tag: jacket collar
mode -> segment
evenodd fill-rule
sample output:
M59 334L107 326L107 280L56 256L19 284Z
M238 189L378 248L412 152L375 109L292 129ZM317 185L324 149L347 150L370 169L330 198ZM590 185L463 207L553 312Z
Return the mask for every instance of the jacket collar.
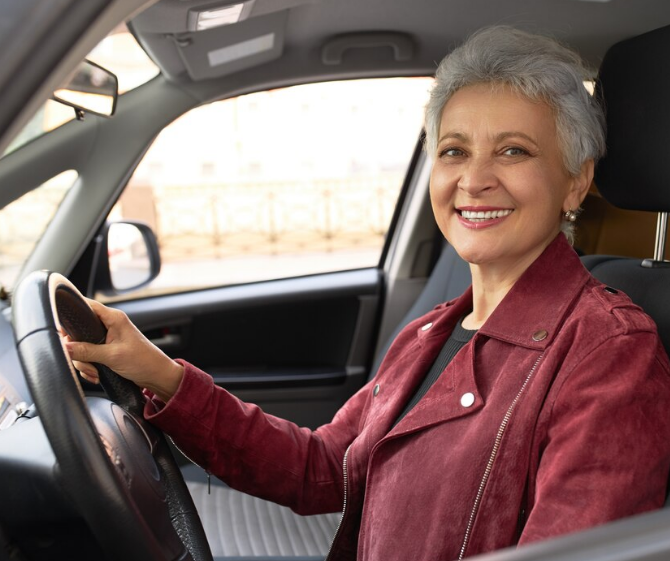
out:
M479 331L483 335L533 349L543 350L553 339L561 325L567 312L590 276L572 247L561 232L554 240L520 277Z
M482 335L529 348L543 350L552 341L573 301L590 277L576 253L563 234L559 234L521 276L478 332L478 336ZM431 328L422 332L421 327L417 331L419 340L422 345L429 340L452 330L456 322L472 308L472 290L470 286L463 295L448 304L444 314L434 320Z

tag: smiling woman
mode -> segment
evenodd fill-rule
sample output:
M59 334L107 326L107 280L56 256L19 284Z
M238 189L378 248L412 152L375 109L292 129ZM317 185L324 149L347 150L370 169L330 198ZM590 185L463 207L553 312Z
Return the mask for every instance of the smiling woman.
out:
M480 328L504 294L557 236L565 213L579 208L591 184L594 168L592 158L584 163L576 176L572 176L566 168L560 147L552 108L546 102L530 100L507 87L495 87L488 83L463 87L453 95L444 107L436 158L431 177L431 198L436 219L444 236L464 259L472 264L472 272L476 279L474 287L483 289L481 294L475 293L475 310L463 322L470 328Z
M328 559L369 561L454 559L573 532L662 506L670 463L670 419L665 413L670 402L670 367L653 322L622 293L604 286L587 272L561 230L562 222L571 221L591 182L594 163L603 152L602 112L584 89L581 64L575 54L547 38L499 26L478 33L441 63L426 115L427 147L435 159L430 186L436 219L451 244L471 266L472 286L462 295L408 324L393 342L375 378L345 403L331 422L313 431L271 416L214 385L211 377L185 360L172 360L148 341L120 311L92 304L108 331L105 345L68 342L68 350L86 379L97 380L96 362L147 388L146 418L170 434L193 460L237 490L287 505L300 514L332 512L344 503L344 511Z
M583 85L588 75L577 54L553 41L539 41L531 35L506 26L481 30L443 61L437 71L436 84L426 110L427 148L436 159L431 176L431 197L436 218L442 232L463 258L471 264L475 305L465 324L473 328L481 326L525 270L535 261L561 230L573 241L575 217L592 183L595 163L605 152L603 112ZM526 54L532 51L538 55L531 58Z

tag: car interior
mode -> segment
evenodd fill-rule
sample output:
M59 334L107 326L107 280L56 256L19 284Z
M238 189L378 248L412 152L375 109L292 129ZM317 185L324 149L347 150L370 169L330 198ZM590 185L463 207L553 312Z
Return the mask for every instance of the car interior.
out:
M103 383L105 391L76 377L61 352L58 339L29 344L33 332L55 333L54 324L95 332L71 302L57 304L76 292L120 309L167 354L189 360L212 375L216 383L267 412L313 429L329 421L346 400L374 376L392 340L407 323L462 293L471 281L468 266L442 237L432 216L428 188L431 160L424 150L420 121L410 135L399 132L404 106L418 98L395 79L415 80L413 90L424 91L441 58L478 27L503 23L551 35L575 48L591 66L595 94L607 107L607 149L578 220L575 247L587 269L612 290L624 291L656 321L664 346L670 351L670 313L665 288L670 280L665 252L669 206L666 148L669 114L664 93L670 74L661 61L670 48L670 6L663 0L428 0L424 2L367 0L93 0L89 2L32 0L1 8L0 45L17 44L0 57L0 159L0 545L0 560L82 559L313 560L326 559L341 513L302 517L284 507L238 492L192 463L167 439L146 431L153 451L137 460L115 448L122 438L97 426L134 425L127 414L108 407L107 397L132 413L141 399L135 390ZM360 178L377 165L373 192L382 193L381 181L395 171L393 190L377 199L385 221L375 232L375 252L365 265L358 264L362 234L354 229L347 240L355 247L333 266L340 242L328 242L322 255L287 237L282 243L325 267L306 270L268 271L277 245L249 223L267 219L243 209L224 214L210 166L231 167L246 156L238 146L246 138L254 155L244 162L251 177L280 174L281 144L293 155L288 166L310 171L310 147L331 136L325 167L339 165L331 154L342 144L352 144L356 157L321 186L338 225L361 222L378 211L369 198L361 205L346 193L362 190ZM562 560L657 561L670 556L670 511L664 509L563 538L480 556L481 561ZM117 96L114 80L104 82L114 104L91 107L81 61L105 50L100 43L123 25L155 67L157 75ZM332 218L308 198L321 182L306 174L282 179L283 192L235 179L256 198L298 202L277 214L284 223L304 214ZM381 91L353 105L351 124L337 110L345 95L312 90L310 101L297 100L296 111L273 105L285 91L316 84L362 84L371 79L384 84ZM122 287L114 278L115 223L132 226L148 256L145 276ZM222 243L212 250L195 235L190 246L177 246L169 237L168 211L216 228L223 223ZM155 465L166 483L163 502L146 499L144 486L125 490L124 478ZM188 154L214 154L199 167L202 177L168 208L157 196L192 173ZM34 116L49 116L42 107L52 96L65 100L69 121L45 133L34 133ZM259 276L249 279L233 276L254 235L267 246L254 263ZM372 165L373 149L394 136L403 136L403 160ZM228 101L235 104L239 122L204 113L187 129L187 116ZM365 125L364 115L388 97L395 113L381 116L390 126ZM198 284L210 272L195 259L172 262L173 256L205 255L222 274ZM164 146L174 167L162 168L151 159L154 147ZM316 136L292 132L298 118L315 124ZM48 181L74 171L62 193ZM225 229L236 217L243 224L239 240ZM180 284L168 286L161 278L181 268ZM11 209L29 199L29 213L10 215ZM152 188L157 197L145 201L152 174L161 179ZM320 101L325 113L314 113L311 98ZM67 99L68 88L86 95ZM21 237L27 224L33 238Z

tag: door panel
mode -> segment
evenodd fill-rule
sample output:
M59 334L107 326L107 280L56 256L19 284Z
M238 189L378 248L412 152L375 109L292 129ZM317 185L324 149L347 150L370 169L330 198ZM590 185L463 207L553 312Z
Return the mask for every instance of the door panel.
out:
M137 300L117 304L145 334L172 357L185 359L211 374L217 383L244 399L258 404L268 413L290 419L301 425L314 427L329 421L345 400L366 382L373 351L382 283L378 268L213 289Z

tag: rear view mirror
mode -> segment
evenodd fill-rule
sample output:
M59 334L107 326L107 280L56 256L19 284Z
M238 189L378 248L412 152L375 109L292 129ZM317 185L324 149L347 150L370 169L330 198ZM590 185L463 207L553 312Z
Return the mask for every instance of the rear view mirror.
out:
M53 99L65 105L71 106L78 112L88 112L104 116L110 116L114 114L118 95L118 80L116 76L106 69L88 60L84 60L79 66L67 84L54 92Z

